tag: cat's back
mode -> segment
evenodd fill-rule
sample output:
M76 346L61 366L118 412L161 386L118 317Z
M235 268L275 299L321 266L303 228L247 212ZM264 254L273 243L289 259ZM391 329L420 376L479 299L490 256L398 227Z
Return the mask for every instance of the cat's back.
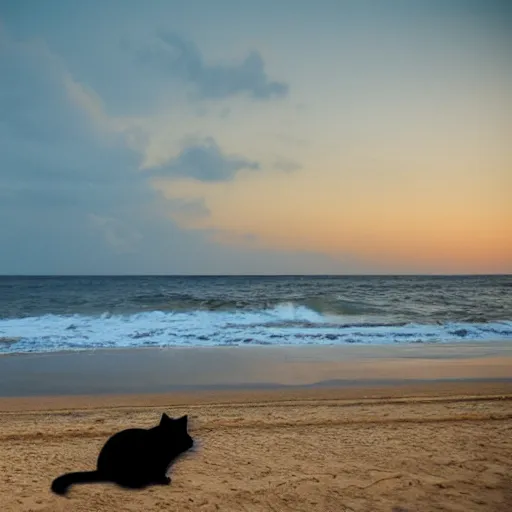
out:
M116 433L110 437L104 445L100 452L98 459L99 465L104 460L124 454L136 452L144 448L148 441L149 434L147 429L135 428L131 428Z
M104 449L108 448L112 448L126 444L133 446L133 443L144 442L148 436L148 430L139 428L130 428L118 432L114 434L108 439L103 448Z

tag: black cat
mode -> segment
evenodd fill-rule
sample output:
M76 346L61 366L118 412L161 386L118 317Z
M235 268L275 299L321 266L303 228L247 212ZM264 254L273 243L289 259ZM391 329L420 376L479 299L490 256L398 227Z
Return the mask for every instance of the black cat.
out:
M68 473L56 478L52 483L51 488L54 493L64 495L72 484L81 483L104 482L112 482L126 488L139 489L151 485L168 485L171 480L166 474L168 468L172 461L193 446L193 440L187 432L187 415L177 419L172 419L164 413L158 426L148 429L128 429L117 433L110 437L103 447L98 458L96 471L91 471Z

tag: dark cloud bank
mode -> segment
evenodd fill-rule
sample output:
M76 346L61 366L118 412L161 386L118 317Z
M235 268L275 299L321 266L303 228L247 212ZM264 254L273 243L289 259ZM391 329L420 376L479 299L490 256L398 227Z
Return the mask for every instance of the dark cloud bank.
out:
M180 230L170 219L170 214L178 212L182 215L205 216L209 212L203 203L185 199L170 202L151 187L148 178L155 175L172 178L186 176L205 181L230 180L242 169L258 170L259 164L241 156L225 155L212 138L194 142L164 166L148 173L138 170L140 155L128 149L120 136L104 140L93 130L85 112L69 100L64 85L61 64L35 45L12 42L2 37L0 47L0 68L3 72L0 82L0 228L0 274L69 274L278 273L283 271L299 273L321 267L327 272L334 272L338 265L332 259L316 254L296 254L277 251L219 245L208 240L209 232ZM184 51L183 72L204 94L222 96L243 91L262 98L285 93L284 85L266 79L260 56L250 56L239 66L221 68L206 66L193 46Z

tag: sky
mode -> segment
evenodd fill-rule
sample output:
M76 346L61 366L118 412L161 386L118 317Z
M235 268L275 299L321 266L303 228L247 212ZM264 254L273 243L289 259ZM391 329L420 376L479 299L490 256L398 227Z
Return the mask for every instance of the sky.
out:
M512 273L512 3L505 0L468 1L263 0L90 0L82 3L65 0L3 0L0 4L0 274L441 274Z

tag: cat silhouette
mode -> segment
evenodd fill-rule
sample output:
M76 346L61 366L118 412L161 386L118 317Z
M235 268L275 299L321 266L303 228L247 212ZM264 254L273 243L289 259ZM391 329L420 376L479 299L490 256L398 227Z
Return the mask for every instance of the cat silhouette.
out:
M164 413L159 424L152 428L146 429L136 428L120 431L109 438L101 450L97 462L97 469L93 471L88 471L68 473L58 477L52 482L51 489L56 494L65 495L71 485L80 483L111 482L126 488L139 489L152 485L168 485L172 481L166 474L169 466L177 457L191 448L195 443L187 431L188 418L186 415L174 420Z

